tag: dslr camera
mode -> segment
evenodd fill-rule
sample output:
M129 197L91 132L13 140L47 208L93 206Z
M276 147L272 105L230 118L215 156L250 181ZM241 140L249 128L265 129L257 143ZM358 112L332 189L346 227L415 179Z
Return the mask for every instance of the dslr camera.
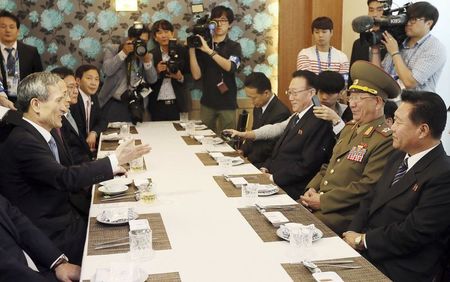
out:
M208 18L208 15L205 16L198 18L195 24L190 28L186 31L194 34L187 38L187 44L189 48L198 48L202 46L201 40L196 35L201 35L210 46L212 45L212 35L219 24L215 21Z
M128 33L129 37L134 39L132 43L134 47L134 52L137 56L142 57L147 53L147 44L144 40L140 39L140 37L144 30L144 26L143 23L139 22L134 22L133 26L129 28Z
M175 39L171 39L169 40L168 49L169 59L166 63L167 65L167 69L168 73L177 73L180 68L179 67L179 55L177 52L177 40Z
M135 126L139 122L143 121L144 108L143 97L149 94L148 93L150 88L149 84L145 82L140 82L137 86L130 90L126 90L121 97L121 100L128 105L129 110L131 115L132 122Z
M407 8L413 3L408 3L401 7L394 9L390 9L392 2L391 0L379 0L380 3L384 3L384 12L382 17L378 18L367 16L362 16L355 18L352 22L352 27L355 32L360 33L360 38L371 46L379 44L383 38L383 32L388 31L394 38L399 43L403 42L406 38L405 27L408 21ZM371 31L370 29L376 25L381 28L377 31Z

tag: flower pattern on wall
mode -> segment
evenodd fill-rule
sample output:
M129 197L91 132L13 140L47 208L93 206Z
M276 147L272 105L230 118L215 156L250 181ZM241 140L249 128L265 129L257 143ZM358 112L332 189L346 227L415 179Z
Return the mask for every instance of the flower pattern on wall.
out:
M103 54L102 50L103 46L109 43L120 43L126 35L128 27L135 21L141 21L146 24L151 24L157 20L164 19L171 21L175 26L177 39L184 42L189 35L186 30L193 24L193 16L190 9L191 0L138 0L139 12L115 12L113 1L87 0L0 0L0 9L5 9L14 13L21 19L21 25L19 38L27 44L35 46L40 54L44 65L44 69L49 70L58 66L66 66L74 69L81 64L90 63L101 67ZM236 79L239 88L238 97L246 97L242 88L245 77L253 71L260 71L269 76L272 80L276 80L277 68L277 38L272 36L277 33L278 0L203 0L205 13L210 12L215 5L223 5L231 8L235 14L235 20L228 35L231 39L240 43L243 51L243 56L240 70ZM193 99L201 99L200 83L193 83L191 92Z

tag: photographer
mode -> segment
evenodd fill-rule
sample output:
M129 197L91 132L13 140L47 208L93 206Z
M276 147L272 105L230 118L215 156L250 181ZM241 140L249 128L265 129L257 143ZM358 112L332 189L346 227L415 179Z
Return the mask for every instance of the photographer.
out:
M407 16L408 20L405 27L407 38L399 44L389 32L384 32L382 42L385 46L388 53L381 64L385 71L394 77L402 88L427 91L435 92L436 85L442 72L446 59L446 54L445 47L437 38L430 34L430 32L438 20L439 12L434 6L427 2L416 2L408 7L407 12ZM374 55L372 59L373 63L380 65L380 58Z
M142 121L142 116L144 112L143 99L150 91L147 85L156 82L157 76L156 70L152 62L152 55L146 51L146 47L150 31L142 24L136 22L133 26L128 29L128 37L125 42L120 45L112 44L105 47L102 70L106 77L103 86L99 93L99 101L105 115L105 119L110 122L117 121L135 122Z
M155 65L158 76L156 83L151 85L153 91L149 98L149 108L152 121L158 121L179 120L179 112L188 112L186 100L188 96L184 75L188 70L187 60L188 56L186 48L176 43L176 39L172 39L174 35L174 27L168 20L159 20L153 24L151 31L151 35L157 46L149 52L153 55L153 64Z
M195 80L202 78L203 86L203 94L201 98L201 104L200 115L203 122L212 130L219 133L225 128L235 128L236 121L237 95L237 88L235 78L235 72L239 68L242 55L241 47L238 43L231 40L227 36L230 26L234 19L234 15L231 9L223 6L215 6L211 12L211 19L218 23L217 27L214 31L211 45L210 47L203 37L197 35L201 41L201 45L198 49L192 48L189 49L190 62L190 67L192 75ZM216 125L219 120L219 126Z

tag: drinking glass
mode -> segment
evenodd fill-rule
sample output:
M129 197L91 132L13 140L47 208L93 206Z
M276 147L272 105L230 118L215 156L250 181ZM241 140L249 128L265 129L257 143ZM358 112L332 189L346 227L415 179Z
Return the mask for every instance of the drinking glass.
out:
M136 173L144 171L144 160L143 156L142 156L130 161L130 171L132 172L136 172Z
M186 123L188 122L188 118L189 114L188 112L180 112L180 122L182 123Z
M244 202L245 205L250 206L254 206L257 201L258 195L258 184L253 183L250 183L242 185L242 198Z
M121 125L119 134L122 139L126 139L130 134L130 128L129 124L125 124Z
M220 171L223 176L228 176L231 172L232 162L232 158L224 156L217 159L217 162L219 166Z
M298 226L290 228L290 234L289 238L290 244L290 251L291 263L298 263L302 262L306 260L309 261L311 257L312 241L313 230L308 226Z
M189 136L193 137L195 134L195 123L192 121L188 121L186 125L186 131Z
M214 139L211 137L204 137L201 141L202 144L205 151L208 152L213 152L214 150Z
M131 260L136 261L148 260L152 258L153 254L152 239L152 229L146 229L144 230L137 230L129 231L130 255Z

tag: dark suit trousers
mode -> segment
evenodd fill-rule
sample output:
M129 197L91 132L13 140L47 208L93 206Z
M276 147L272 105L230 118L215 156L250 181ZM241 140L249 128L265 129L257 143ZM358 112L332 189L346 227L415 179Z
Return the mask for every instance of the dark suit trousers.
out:
M152 121L168 121L179 120L179 112L178 107L176 103L176 100L169 100L173 103L171 104L166 104L165 101L160 100L153 103L149 103L151 118Z

